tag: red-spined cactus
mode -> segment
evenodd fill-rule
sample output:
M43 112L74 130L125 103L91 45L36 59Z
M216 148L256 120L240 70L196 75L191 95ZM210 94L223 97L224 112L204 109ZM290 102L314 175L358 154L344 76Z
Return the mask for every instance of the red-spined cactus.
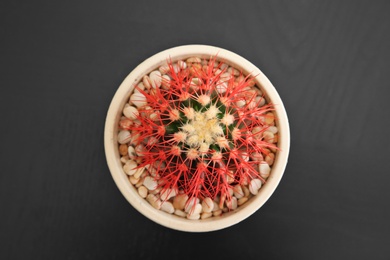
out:
M265 159L271 152L276 150L277 134L269 129L274 123L273 106L265 101L263 93L257 87L251 75L246 76L237 70L217 61L215 57L204 59L194 57L186 62L181 61L174 63L170 61L166 65L144 77L143 82L136 86L129 103L133 105L126 109L127 117L120 121L120 128L129 130L128 140L134 149L133 159L139 163L135 170L146 168L157 183L161 194L168 191L176 194L180 192L188 195L189 199L203 199L208 197L218 201L221 209L224 203L229 205L234 187L238 185L248 186L254 195L269 174L269 162Z

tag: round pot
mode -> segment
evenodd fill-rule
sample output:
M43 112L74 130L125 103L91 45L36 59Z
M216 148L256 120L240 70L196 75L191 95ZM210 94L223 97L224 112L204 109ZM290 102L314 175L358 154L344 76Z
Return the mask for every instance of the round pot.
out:
M274 87L268 79L259 69L246 59L230 51L218 47L203 45L188 45L171 48L161 52L149 58L136 67L125 79L119 87L110 105L106 119L104 137L104 141L106 157L109 169L114 180L117 186L123 195L132 206L142 214L151 220L159 224L172 229L191 232L204 232L218 230L229 227L242 221L247 218L260 208L270 197L273 193L278 185L284 173L288 158L290 142L290 136L288 118L284 107L282 101ZM122 114L122 110L136 84L141 80L143 76L158 68L165 63L169 59L173 61L181 60L185 60L190 57L197 56L203 58L209 58L217 55L217 60L221 60L235 68L242 71L245 75L252 74L256 84L262 91L265 95L266 100L274 105L274 113L277 119L279 137L277 145L279 149L276 154L271 173L267 181L259 191L257 195L252 197L248 202L238 207L236 210L224 213L220 216L197 220L191 220L184 218L155 209L143 198L138 194L137 190L129 181L128 176L123 170L118 149L117 135L118 131L118 123Z

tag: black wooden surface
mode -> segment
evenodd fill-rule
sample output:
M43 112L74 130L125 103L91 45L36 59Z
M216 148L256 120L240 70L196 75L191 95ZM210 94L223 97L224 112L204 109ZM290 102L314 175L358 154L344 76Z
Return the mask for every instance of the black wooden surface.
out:
M170 259L390 259L390 143L389 139L390 91L390 1L86 1L17 1L3 0L0 4L0 105L1 117L0 140L0 259L158 259L162 257ZM109 104L117 88L128 73L146 58L167 48L192 43L215 45L236 52L258 66L276 87L286 107L291 127L291 151L288 166L279 187L269 201L251 217L232 227L211 233L186 233L168 229L148 220L128 204L115 185L106 164L103 144L104 122Z

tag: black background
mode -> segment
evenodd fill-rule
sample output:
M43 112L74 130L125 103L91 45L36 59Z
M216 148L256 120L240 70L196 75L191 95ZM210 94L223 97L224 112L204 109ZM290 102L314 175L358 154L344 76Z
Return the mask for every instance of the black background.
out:
M390 259L390 143L389 139L390 91L390 1L123 1L4 1L0 2L0 108L1 114L0 145L0 259L190 259ZM103 142L105 116L114 93L127 74L145 59L167 48L194 43L218 46L232 51L248 59L262 70L275 86L285 104L291 126L291 151L284 177L272 197L259 211L235 226L210 233L188 233L167 229L145 218L126 201L115 185L106 164Z

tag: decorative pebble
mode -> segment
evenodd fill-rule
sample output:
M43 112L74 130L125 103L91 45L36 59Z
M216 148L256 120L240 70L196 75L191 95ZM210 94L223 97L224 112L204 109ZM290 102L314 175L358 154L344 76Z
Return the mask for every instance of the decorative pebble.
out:
M263 155L261 153L255 152L251 154L250 158L255 161L259 161L257 162L263 161Z
M210 197L206 197L202 202L202 206L203 212L209 213L213 211L214 206L214 202Z
M168 64L165 64L159 67L160 74L161 73L163 75L167 74L168 70L169 72L169 68Z
M180 59L177 63L177 64L179 67L179 68L183 70L186 69L187 66L186 62L185 62L181 60Z
M171 214L174 213L175 210L171 202L167 201L163 201L165 202L162 202L161 206L161 210L165 211L166 212Z
M139 187L138 188L138 193L142 198L146 198L148 193L148 191L146 187L145 186L141 186Z
M139 108L140 107L142 107L146 105L147 104L146 97L145 98L144 94L137 92L139 93L133 93L130 98L131 103L135 105L135 106Z
M273 123L275 118L273 113L270 112L266 114L265 119L265 123L269 125Z
M163 89L168 90L170 87L170 82L171 78L167 75L163 75L162 77L161 86Z
M216 90L220 93L225 93L227 91L228 87L226 82L221 82L217 85L216 86Z
M119 147L119 151L122 156L123 156L127 155L128 151L128 146L125 144L121 144Z
M187 213L191 211L194 206L195 208L195 205L199 204L199 199L194 197L192 198L190 198L185 205L184 210Z
M130 161L127 161L123 167L124 172L128 175L133 175L137 170L137 166L138 166L136 162L132 160L128 160Z
M173 197L176 196L177 193L175 189L163 189L160 195L160 199L164 201L168 200Z
M138 144L135 148L135 152L138 156L142 156L145 151L145 148L143 144Z
M124 155L126 156L122 156L120 159L120 160L124 165L129 159L128 155Z
M239 199L238 200L237 202L238 206L240 206L244 204L248 201L248 197L243 197Z
M249 185L249 189L252 194L255 195L257 194L259 189L261 188L262 184L261 180L256 178L257 179L252 179Z
M259 169L261 177L266 178L268 178L270 173L271 169L267 162L265 161L261 161L259 165Z
M209 218L214 214L211 212L203 212L200 216L201 219L205 219Z
M187 215L188 214L183 211L179 209L175 209L174 214L178 216L183 217L185 218Z
M238 107L244 107L246 105L246 101L242 99L238 101L235 103Z
M132 160L136 159L137 155L133 146L128 146L128 150L127 153L130 159L134 159Z
M143 78L143 85L144 85L146 89L150 89L151 87L151 81L148 75L145 75Z
M145 169L144 167L141 167L137 169L133 176L135 177L133 178L138 178L136 179L140 178L140 176L144 173Z
M197 204L187 212L187 218L190 219L195 220L200 218L200 214L202 211L202 206L199 204Z
M264 141L266 141L268 143L273 143L274 141L274 134L272 132L268 131L264 131L263 133L263 137Z
M133 125L133 121L125 117L126 118L121 119L119 123L119 127L123 129L131 129L129 128Z
M275 126L269 126L267 129L267 131L269 131L273 133L274 134L276 134L278 132L278 128Z
M218 203L215 201L213 201L214 206L213 207L213 211L212 209L213 212L219 210L220 209Z
M265 160L269 166L272 166L274 162L275 154L273 153L269 153L265 158Z
M238 185L235 185L233 189L234 193L234 196L238 199L242 198L245 195L243 190L242 189L241 185L237 184Z
M176 196L175 196L173 200L173 204L175 209L183 210L184 209L188 199L188 195L184 194L180 194Z
M134 92L138 92L139 94L140 90L145 90L145 86L144 86L143 82L141 82L136 86L138 87L134 88Z
M220 216L222 214L222 210L220 209L218 210L217 210L213 212L213 216Z
M156 196L152 194L148 194L146 198L147 200L154 208L159 209L161 208L162 203Z
M226 206L231 210L233 210L237 208L237 198L233 196L232 198L231 196L231 199L226 201Z
M131 138L131 135L129 131L127 130L121 130L118 134L118 143L120 144L124 144L129 142Z
M129 180L131 184L132 183L134 185L138 183L139 179L140 178L135 178L134 175L133 176L129 176Z
M136 119L139 114L138 109L128 104L126 104L123 110L123 114L128 118L133 120Z
M201 61L202 60L198 57L191 57L187 59L186 62L189 63L200 63Z
M162 76L160 71L156 70L157 71L152 71L149 76L151 84L151 87L155 89L158 88L160 88L162 81Z
M158 187L158 183L157 182L154 178L150 176L146 176L143 182L143 184L149 191L153 191L154 190Z

